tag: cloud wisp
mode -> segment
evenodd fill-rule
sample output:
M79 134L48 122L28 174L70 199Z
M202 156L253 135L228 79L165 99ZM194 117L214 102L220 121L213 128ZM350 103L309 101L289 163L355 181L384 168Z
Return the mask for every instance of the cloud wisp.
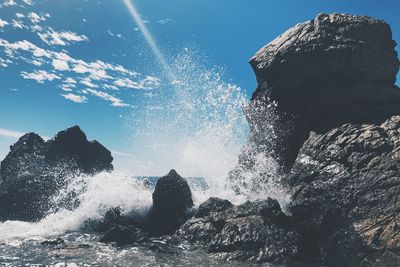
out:
M24 132L16 131L8 129L0 128L0 137L10 138L14 139L18 139L19 138L25 134ZM45 140L51 139L49 137L45 136L40 136Z
M24 79L34 81L40 84L53 83L57 89L60 96L69 101L82 104L90 102L90 98L97 98L103 101L109 102L112 107L133 107L124 100L130 90L151 90L159 87L161 83L160 79L156 77L142 74L121 65L98 59L88 61L82 58L77 58L70 55L68 48L73 45L78 45L83 42L90 43L89 37L84 34L74 32L67 29L57 30L50 25L52 16L48 13L29 10L29 6L34 5L33 0L21 0L17 2L10 0L3 2L2 6L11 6L16 5L17 11L11 18L0 18L0 31L23 31L25 39L9 41L4 34L0 39L0 68L6 68L11 65L22 65L19 75ZM115 34L109 31L108 35L123 38L122 34Z

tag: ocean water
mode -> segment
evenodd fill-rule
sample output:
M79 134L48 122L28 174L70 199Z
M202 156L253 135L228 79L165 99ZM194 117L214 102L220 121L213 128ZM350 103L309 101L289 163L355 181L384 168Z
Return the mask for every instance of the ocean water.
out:
M158 175L165 174L174 167L183 177L188 177L196 207L211 196L228 199L236 205L253 199L272 197L277 198L283 205L290 199L284 190L277 185L276 181L266 182L260 191L238 195L225 183L229 172L237 164L238 156L246 143L249 129L243 111L247 98L241 88L225 80L222 68L206 67L189 48L170 60L170 69L174 71L174 80L158 93L150 93L143 106L134 111L126 123L127 131L131 132L130 146L132 151L141 151L128 159L130 168L118 168L111 173L100 173L92 177L82 175L71 177L65 187L52 197L52 208L41 221L33 223L18 221L10 221L0 222L0 266L152 266L156 265L169 266L205 265L210 266L224 264L197 247L156 239L143 244L120 247L100 243L98 234L81 230L83 223L89 219L100 219L108 209L119 206L124 214L134 210L140 213L146 213L152 202L152 191ZM265 155L259 155L260 169L245 175L246 183L257 182L258 173L269 173L269 176L279 179L273 159ZM67 209L63 203L72 192L80 204L74 208ZM52 240L62 238L66 244L41 244L47 240Z

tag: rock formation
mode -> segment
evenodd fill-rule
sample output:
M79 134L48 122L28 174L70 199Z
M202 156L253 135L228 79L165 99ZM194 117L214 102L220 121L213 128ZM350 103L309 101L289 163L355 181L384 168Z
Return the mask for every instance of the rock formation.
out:
M85 223L87 228L98 231L105 232L104 236L99 240L103 242L113 242L119 245L141 242L146 240L151 237L156 237L164 235L171 235L193 214L192 209L194 205L193 203L191 190L186 180L179 175L173 168L168 174L162 177L157 181L153 195L153 203L147 214L138 214L133 211L131 213L123 215L118 208L112 209L107 212L102 221L93 221Z
M293 163L301 146L308 137L309 130L322 133L345 123L381 123L392 116L400 113L400 90L394 84L400 64L395 49L396 44L392 37L390 26L384 21L365 16L356 16L344 14L320 14L313 20L298 24L262 48L251 58L250 63L256 74L258 86L246 111L252 131L249 142L254 142L259 149L265 149L275 157L283 167L284 171L288 171ZM270 124L274 124L274 133L271 137ZM277 106L272 111L271 102L275 102Z
M109 171L113 169L111 152L109 151L96 141L89 142L84 134L78 126L74 126L58 133L52 140L45 141L38 135L34 133L28 133L21 137L15 144L10 147L10 151L6 157L1 163L0 174L1 172L0 191L0 220L11 219L26 220L30 221L40 219L50 207L49 199L64 185L66 178L77 174L93 174L104 170Z
M285 183L292 189L293 197L291 209L299 231L308 241L303 247L302 256L311 260L319 260L333 266L358 265L361 261L368 262L386 253L398 253L397 260L400 261L400 229L398 225L400 217L400 116L395 116L380 125L366 124L346 124L335 128L324 134L312 133L301 149L289 176L285 178Z
M188 184L185 179L180 176L175 170L171 170L167 175L159 179L153 193L153 205L149 213L149 224L152 232L159 235L166 234L171 234L183 224L188 217L189 209L193 207L192 193Z
M400 184L399 154L400 112L400 89L394 84L399 67L399 61L389 25L383 21L364 16L356 16L344 14L320 14L313 20L296 25L257 52L250 62L257 76L258 86L246 111L251 128L249 144L240 158L239 164L229 178L238 185L244 180L241 176L244 171L257 172L255 155L261 153L276 158L281 167L282 184L292 193L291 213L290 220L298 237L298 250L294 259L304 262L333 266L397 266L400 262L400 233L398 224L400 211L400 204L398 200Z
M261 263L266 262L280 264L292 262L297 256L299 241L299 235L295 232L290 220L281 210L277 201L270 199L251 202L249 201L241 205L236 206L232 205L229 201L216 198L211 198L200 205L194 217L190 219L181 227L177 233L180 237L195 243L204 244L207 248L208 252L224 260L243 261L247 261Z

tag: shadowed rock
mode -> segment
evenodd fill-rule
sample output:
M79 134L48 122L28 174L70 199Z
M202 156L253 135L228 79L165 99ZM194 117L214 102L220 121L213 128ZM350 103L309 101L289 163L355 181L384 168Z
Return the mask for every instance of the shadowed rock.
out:
M177 235L194 243L199 243L205 245L210 253L225 260L244 261L261 263L265 262L278 264L289 263L297 256L299 235L294 232L289 218L281 210L277 201L269 199L263 201L247 202L241 205L233 206L229 201L216 198L211 198L200 206L196 215L183 224L178 231Z
M400 205L399 201L400 189L400 116L395 116L380 125L362 124L346 124L331 130L325 134L312 134L302 147L289 176L285 179L285 183L292 189L293 196L292 211L299 230L307 241L302 248L303 256L312 260L318 259L332 266L354 266L363 261L371 265L385 253L394 253L392 257L398 256L396 261L400 260L400 229L398 225L400 218Z
M156 185L155 190L153 193L153 205L149 213L148 220L150 225L149 230L156 235L171 234L183 224L188 217L190 210L193 206L192 194L189 186L185 179L180 176L175 170L171 170L167 175L159 179Z
M320 14L315 19L294 26L257 52L250 62L256 74L258 85L246 112L251 129L248 145L239 159L239 165L230 173L230 181L238 186L246 182L243 173L257 173L257 156L264 154L266 158L272 155L280 165L279 176L285 177L282 182L292 193L292 222L299 237L299 250L296 258L303 261L330 266L396 266L400 259L400 234L398 225L400 210L398 200L400 184L399 154L400 110L400 89L394 84L399 67L399 61L389 25L383 21L369 17L344 14Z
M400 63L395 49L396 43L392 38L390 26L382 20L369 17L334 13L336 14L320 14L313 20L298 24L284 33L262 48L251 58L250 63L256 73L258 85L252 97L252 101L246 111L251 129L250 142L255 143L258 149L273 155L281 165L284 172L288 171L293 163L302 144L308 137L309 130L322 133L345 123L381 123L392 116L400 113L400 89L394 84ZM275 102L278 106L271 108L271 102ZM271 135L271 123L274 131Z
M10 151L6 157L1 163L0 171L1 175L0 188L0 220L12 219L25 220L31 221L40 219L51 207L50 198L65 185L66 179L78 174L94 174L104 170L109 171L113 169L111 152L109 151L96 141L89 142L84 134L77 125L58 133L52 140L45 141L38 135L34 133L28 133L21 137L15 144L10 147Z

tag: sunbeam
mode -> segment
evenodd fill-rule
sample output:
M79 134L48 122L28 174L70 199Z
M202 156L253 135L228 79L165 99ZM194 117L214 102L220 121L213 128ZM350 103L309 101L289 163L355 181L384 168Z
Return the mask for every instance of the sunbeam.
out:
M152 35L143 22L140 15L131 0L123 0L124 3L132 17L138 26L146 41L152 50L157 59L161 65L171 83L175 80L174 75L171 70L165 59Z

